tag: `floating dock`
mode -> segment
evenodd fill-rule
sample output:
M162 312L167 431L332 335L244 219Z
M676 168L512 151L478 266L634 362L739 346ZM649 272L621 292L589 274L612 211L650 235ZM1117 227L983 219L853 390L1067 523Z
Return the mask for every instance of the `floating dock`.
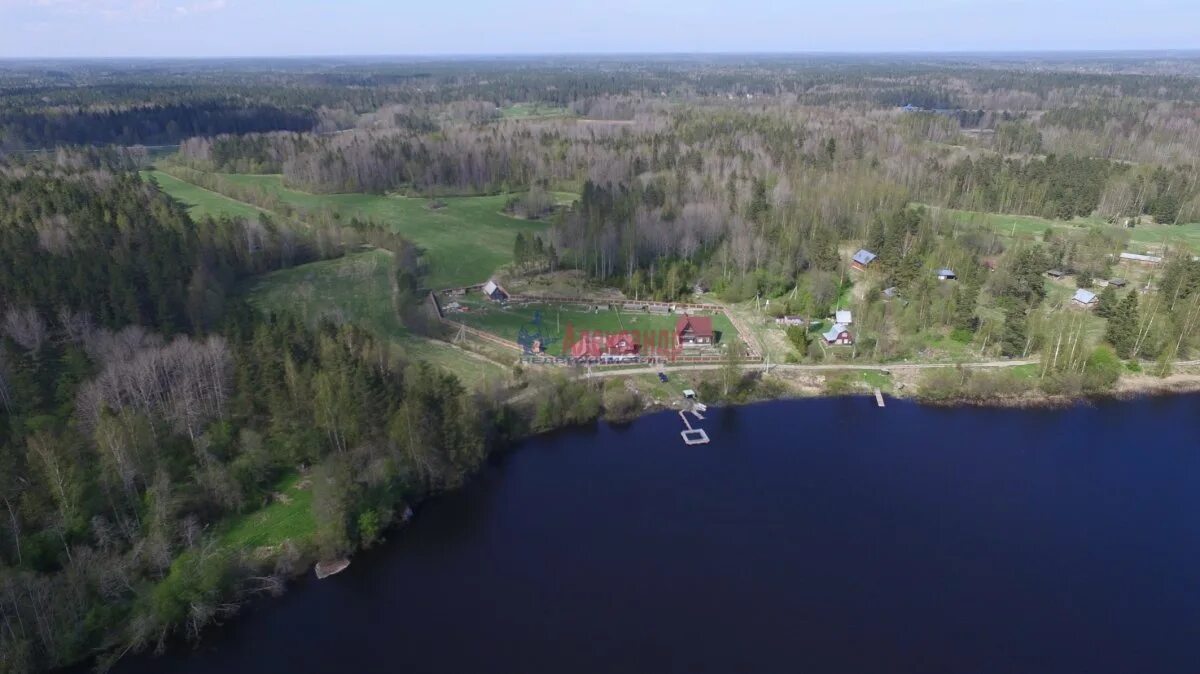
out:
M878 408L885 408L885 401L882 394L881 390L879 388L875 388L874 391L875 400Z
M683 441L688 445L693 445L708 444L710 440L703 428L693 428L687 418L687 412L681 410L679 414L686 428L681 434ZM699 419L704 419L699 414L693 411L692 414Z

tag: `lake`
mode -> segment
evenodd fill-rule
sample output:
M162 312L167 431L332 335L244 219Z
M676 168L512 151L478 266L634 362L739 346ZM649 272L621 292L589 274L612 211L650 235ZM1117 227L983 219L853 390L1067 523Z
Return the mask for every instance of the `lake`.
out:
M678 415L658 413L621 428L605 425L535 438L495 460L464 489L424 504L414 521L375 550L357 555L349 571L325 581L304 581L279 600L263 599L197 648L126 659L115 671L127 673L251 672L558 673L712 672L999 673L1198 672L1200 663L1200 396L1182 396L1052 410L936 409L896 400L880 411L869 398L776 402L711 411L703 425L713 443L689 448L680 441Z

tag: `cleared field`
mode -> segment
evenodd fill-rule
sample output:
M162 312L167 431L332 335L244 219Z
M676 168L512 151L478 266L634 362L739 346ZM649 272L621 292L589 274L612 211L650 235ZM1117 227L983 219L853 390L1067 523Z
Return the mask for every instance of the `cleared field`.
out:
M1070 221L1056 220L1032 216L1011 215L932 207L926 207L932 214L965 224L980 225L992 229L1004 237L1029 238L1040 238L1049 227L1064 232L1082 232L1093 227L1107 228L1128 234L1130 238L1130 250L1160 249L1165 246L1184 247L1195 252L1200 252L1200 222L1177 225L1139 225L1133 228L1120 227L1096 217L1078 218Z
M313 534L316 528L311 509L313 491L298 475L294 474L287 477L278 484L275 491L276 495L269 505L256 511L245 514L233 520L220 538L222 544L229 547L249 549L277 545L287 540L302 542L308 540Z
M501 213L509 195L470 197L448 197L441 200L446 205L436 209L430 208L430 199L362 194L317 195L285 188L279 175L230 175L224 176L229 180L273 195L299 211L317 211L330 208L347 219L356 216L387 224L423 248L429 268L428 284L435 288L465 285L485 281L495 270L511 262L514 241L518 231L527 235L543 232L547 227L543 223L510 217Z
M572 112L566 108L536 103L517 103L501 110L502 116L506 119L548 118L573 116Z
M456 374L466 386L476 386L490 377L501 377L504 373L500 366L443 342L426 339L412 334L399 320L392 306L390 276L391 256L389 252L376 250L336 259L312 263L258 277L248 289L250 303L262 311L293 314L312 325L324 318L354 324L393 344L399 357L429 362Z
M155 170L148 170L141 173L144 179L154 178L163 191L186 205L189 213L194 218L212 217L217 218L225 216L237 218L257 219L261 211L253 206L232 199L181 180L163 172Z
M447 315L452 319L515 342L522 328L531 333L540 332L551 355L563 355L563 342L569 331L576 336L585 331L621 332L626 331L652 334L657 341L659 334L672 335L679 315L657 315L644 313L606 310L589 311L569 305L535 303L531 304L501 306L482 300L455 300L469 307L468 311ZM712 317L719 344L726 343L729 337L737 334L732 324L723 313ZM535 324L540 317L540 330Z

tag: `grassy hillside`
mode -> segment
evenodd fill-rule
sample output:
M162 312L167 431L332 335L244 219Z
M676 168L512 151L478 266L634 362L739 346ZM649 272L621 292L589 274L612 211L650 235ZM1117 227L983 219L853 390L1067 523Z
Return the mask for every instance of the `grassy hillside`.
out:
M436 288L484 282L496 269L511 262L514 240L518 232L529 234L544 232L546 224L509 217L501 213L508 196L450 197L443 199L445 206L434 210L429 199L362 194L316 195L286 188L282 184L281 177L272 175L228 175L228 180L272 194L300 211L332 209L346 218L357 216L388 224L396 231L411 239L425 250L430 272L427 283Z

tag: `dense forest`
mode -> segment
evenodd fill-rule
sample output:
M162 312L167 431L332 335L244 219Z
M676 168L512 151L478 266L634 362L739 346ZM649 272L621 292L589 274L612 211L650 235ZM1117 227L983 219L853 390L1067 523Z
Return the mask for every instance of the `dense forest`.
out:
M1200 219L1200 60L1058 56L1030 62L1020 57L772 57L501 59L477 62L346 59L272 61L0 64L0 506L0 673L37 671L95 658L102 665L132 650L157 649L229 616L250 596L275 593L299 570L373 544L424 497L458 485L494 450L521 432L638 413L641 402L617 380L607 389L553 374L545 379L469 345L445 346L505 370L510 387L473 386L405 351L377 326L395 323L405 339L448 337L425 324L429 252L417 234L451 226L440 215L454 199L486 196L494 210L543 229L478 244L511 246L511 264L469 272L536 287L566 277L606 296L723 302L776 331L792 364L1028 359L1031 384L944 368L929 379L932 396L992 396L1020 384L1067 396L1109 391L1124 372L1163 373L1200 350L1200 264L1193 234ZM371 325L262 310L246 292L259 279L298 268L306 274L293 295L311 301L319 266L365 254L387 259L385 308ZM254 545L231 539L239 521L286 500L282 484L306 484L314 526L303 544ZM775 328L776 316L811 324L853 307L854 347L831 351L806 327ZM212 201L253 215L210 217L172 197L144 170L152 160L157 170ZM735 346L716 378L703 384L706 398L745 399ZM375 197L414 203L425 224L402 236L390 210L347 206ZM542 386L522 414L508 404L532 381ZM859 248L873 252L869 270L848 264ZM1077 290L1094 291L1094 307L1071 306ZM1156 262L1135 268L1119 257L1129 251ZM365 280L330 273L357 292Z
M502 428L495 403L469 393L453 378L421 363L403 361L384 344L352 326L309 328L286 317L263 316L230 293L237 279L317 258L322 247L305 233L262 222L189 218L179 205L133 172L87 159L67 168L34 159L0 169L0 248L0 499L0 672L20 672L68 664L93 654L162 647L171 636L195 635L205 625L234 611L240 598L277 590L305 558L331 559L372 541L422 495L457 484L478 465ZM262 506L280 478L301 468L314 486L315 550L284 550L267 562L223 543L215 523ZM359 237L402 251L402 245L363 226ZM330 256L346 248L325 244Z

